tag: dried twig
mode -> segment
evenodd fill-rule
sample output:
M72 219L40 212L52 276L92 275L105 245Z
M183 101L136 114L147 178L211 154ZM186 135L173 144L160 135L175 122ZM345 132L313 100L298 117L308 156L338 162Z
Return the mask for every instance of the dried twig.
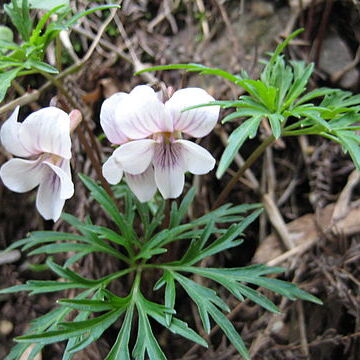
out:
M20 259L21 255L20 251L18 250L15 250L11 251L1 251L0 254L0 265L7 264L15 262Z
M143 70L145 67L136 54L136 53L131 42L121 21L119 17L117 15L114 20L125 43L129 51L131 58L131 62L133 65L135 72L138 71ZM157 82L157 80L152 74L148 73L143 73L144 78L149 82L153 84Z
M205 6L203 0L196 0L196 4L199 10L203 15L201 18L201 24L205 39L209 37L210 33L210 30L208 22L206 16L206 11Z
M294 249L295 245L288 230L281 214L274 201L269 194L263 194L262 198L262 202L269 218L272 224L279 236L284 245L287 250Z
M330 79L332 83L336 83L347 73L353 69L359 64L360 60L360 45L357 50L353 61L348 64L342 69L338 71L331 75Z

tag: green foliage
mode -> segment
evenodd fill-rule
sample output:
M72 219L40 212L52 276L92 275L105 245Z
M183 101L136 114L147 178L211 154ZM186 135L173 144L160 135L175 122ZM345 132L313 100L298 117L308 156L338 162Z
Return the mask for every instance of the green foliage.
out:
M66 8L70 6L70 0L30 0L28 1L29 5L29 8L36 9L51 10L56 7L62 6ZM17 1L19 5L20 6L22 0L17 0Z
M0 35L0 103L4 99L7 90L10 86L12 81L18 76L36 73L44 73L57 74L58 70L52 66L44 62L45 51L48 46L58 35L63 30L67 30L73 25L82 17L96 11L120 6L116 5L101 5L76 14L76 15L69 17L71 10L69 6L69 0L12 0L10 4L5 4L4 9L21 37L23 43L19 44L15 43L8 33L6 38ZM30 13L32 8L48 10L39 20L35 27ZM57 20L51 22L47 25L49 18L57 12ZM4 33L4 27L2 27L2 33Z
M299 298L320 304L317 298L284 281L267 278L266 275L280 273L283 269L258 265L241 268L220 269L197 267L197 263L204 259L241 244L244 230L258 217L262 210L258 204L234 206L227 204L188 223L184 223L187 212L195 196L195 190L191 188L180 204L171 207L169 228L161 229L164 212L163 200L153 205L139 203L127 187L122 186L115 191L125 205L124 214L120 213L114 200L98 185L88 177L81 175L82 180L93 198L103 209L113 224L112 228L92 224L90 217L83 222L68 214L62 216L74 229L74 233L50 231L35 231L27 238L15 242L9 249L19 248L25 251L31 250L30 254L52 254L71 251L71 255L62 266L48 257L45 265L59 280L33 281L1 290L0 294L28 291L32 295L74 289L79 293L75 298L59 299L57 308L34 321L26 334L15 339L18 343L5 360L18 360L30 344L35 344L28 359L33 359L46 344L63 341L67 342L62 360L71 360L75 354L95 341L115 322L122 318L122 324L117 337L106 358L108 360L152 359L167 359L152 330L152 320L174 333L207 348L207 342L184 321L179 319L175 310L178 286L182 287L197 307L205 331L209 333L211 329L211 318L220 328L245 360L249 358L246 346L234 326L224 313L231 309L215 291L191 280L186 274L195 274L215 282L224 287L241 301L248 298L266 309L274 312L278 312L277 306L253 287L257 286L266 288L295 300ZM69 268L87 254L100 252L118 259L121 270L98 279L89 279ZM144 271L160 271L161 276L154 286L155 291L165 287L163 305L147 299L141 291L141 278ZM182 241L187 248L181 260L165 263L160 255L166 250L165 246L175 241ZM108 290L108 286L114 281L132 273L134 281L126 297L119 297ZM132 228L137 216L143 223L142 233L136 233ZM131 351L130 347L130 337L137 320L137 339Z
M305 94L309 80L314 68L314 64L306 64L302 61L286 61L282 52L291 40L303 31L299 29L289 36L283 43L279 44L264 68L258 80L250 79L244 70L240 75L233 75L223 70L211 68L198 64L182 64L152 67L138 72L180 69L219 76L232 82L246 90L247 95L240 96L238 100L224 101L215 101L186 109L184 111L203 106L219 106L225 109L234 108L234 112L224 117L222 123L242 119L241 123L232 133L229 137L227 146L221 157L216 174L219 179L230 166L239 150L247 139L254 138L262 121L268 121L272 131L271 135L275 140L282 136L309 135L320 135L330 139L342 145L344 150L349 153L357 169L360 170L360 136L354 131L359 130L360 113L360 96L336 89L323 88L314 90ZM320 105L313 104L314 99Z
M284 129L284 135L291 136L305 134L319 134L341 144L344 150L349 153L357 169L360 171L360 136L355 132L360 129L359 125L360 117L360 95L353 95L349 92L340 90L328 89L318 89L304 96L289 113L294 116L301 119L296 123L297 127L293 124ZM324 97L318 106L304 103L312 97L319 94Z
M13 34L12 30L8 27L3 25L0 25L0 56L4 55L6 53L6 49L4 49L1 47L11 46L12 43L13 45Z

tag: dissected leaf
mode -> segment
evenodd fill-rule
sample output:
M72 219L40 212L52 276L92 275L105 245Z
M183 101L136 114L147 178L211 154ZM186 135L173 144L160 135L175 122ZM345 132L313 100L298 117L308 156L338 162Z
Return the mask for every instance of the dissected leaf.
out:
M222 176L228 168L246 139L252 136L257 130L260 124L262 117L260 116L256 116L242 123L238 128L233 131L228 140L228 144L226 148L221 157L219 165L216 174L217 178L221 178Z
M105 359L106 360L130 360L129 343L131 332L132 326L132 322L134 310L134 305L132 302L127 309L124 321L119 332L116 340L113 346Z
M16 68L2 73L0 71L0 103L2 102L5 97L7 90L11 85L12 80L14 80L22 68L21 66L20 66Z

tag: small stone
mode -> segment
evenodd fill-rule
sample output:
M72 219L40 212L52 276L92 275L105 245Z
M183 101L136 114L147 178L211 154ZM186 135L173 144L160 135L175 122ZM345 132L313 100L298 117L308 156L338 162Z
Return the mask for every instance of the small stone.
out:
M289 337L289 329L287 325L281 320L274 322L271 332L272 336L280 343L286 343L286 342Z
M320 59L319 68L323 71L330 76L332 76L345 68L353 61L353 57L349 49L346 44L335 32L331 31L325 39L323 43L322 50L320 55ZM343 88L350 89L355 86L358 82L359 78L359 72L356 68L352 68L352 69L344 74L340 80L338 85L339 85Z
M296 9L301 9L303 10L308 8L313 0L290 0L289 3L290 7Z
M12 325L14 324L7 320L1 320L0 323L0 334L6 336L10 334L13 330L14 326Z
M251 3L251 10L253 14L257 17L262 18L270 16L274 14L274 7L272 3L263 1L256 1Z

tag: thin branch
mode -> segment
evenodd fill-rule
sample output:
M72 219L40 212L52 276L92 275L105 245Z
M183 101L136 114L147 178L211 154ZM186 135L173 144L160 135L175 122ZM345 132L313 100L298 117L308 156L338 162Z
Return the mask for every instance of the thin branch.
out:
M251 167L256 160L260 157L267 147L271 145L275 140L274 136L270 135L272 136L267 137L250 156L245 162L243 166L237 171L233 177L222 191L212 207L213 210L220 206L224 202L231 191L236 184L247 169Z

